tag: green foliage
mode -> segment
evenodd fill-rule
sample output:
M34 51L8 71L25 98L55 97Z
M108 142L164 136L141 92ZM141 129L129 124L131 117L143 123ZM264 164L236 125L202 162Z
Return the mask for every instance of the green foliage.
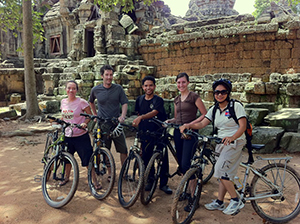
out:
M256 18L258 18L263 12L267 7L269 7L271 2L275 2L277 3L281 1L282 0L255 0L254 8L255 6L256 10L253 12L253 16ZM291 7L294 12L297 13L297 7L296 9L297 4L300 4L300 0L286 0Z
M134 7L133 1L142 1L146 4L149 5L154 2L159 1L157 0L94 0L94 4L97 4L100 8L102 10L107 12L111 10L116 6L118 5L123 7L123 11L126 12L131 11L135 8Z
M6 32L9 30L13 31L13 34L16 38L22 31L22 27L23 29L22 22L23 18L22 7L22 0L0 0L0 26L2 30ZM44 39L43 35L44 31L43 27L41 23L41 18L43 14L37 11L33 11L33 26L34 44L39 41L41 41ZM37 3L32 3L32 7L33 6ZM39 1L34 1L37 2Z

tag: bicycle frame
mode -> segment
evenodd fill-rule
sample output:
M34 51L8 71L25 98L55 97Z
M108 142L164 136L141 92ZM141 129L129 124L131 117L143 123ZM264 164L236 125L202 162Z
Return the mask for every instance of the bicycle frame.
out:
M266 198L273 197L278 197L283 195L282 193L282 189L284 188L283 184L285 179L285 173L287 164L291 159L292 157L269 158L268 158L257 157L258 160L263 160L268 161L269 165L271 160L274 165L278 164L274 161L279 159L279 163L281 163L281 159L285 161L284 167L284 171L283 178L279 173L277 169L276 179L275 177L274 180L275 178L275 183L274 183L267 178L264 174L265 173L261 173L259 169L255 168L253 165L240 163L240 166L246 169L243 182L242 181L243 187L240 191L236 190L242 200L248 201ZM245 195L246 189L249 185L247 181L249 177L250 171L255 175L259 176L271 189L274 188L279 191L278 192L277 194L273 194L261 195L253 197L245 197ZM277 180L280 183L276 184Z

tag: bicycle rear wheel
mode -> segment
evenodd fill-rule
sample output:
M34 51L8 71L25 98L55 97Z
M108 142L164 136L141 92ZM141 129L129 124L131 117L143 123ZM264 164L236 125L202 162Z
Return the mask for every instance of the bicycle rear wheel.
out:
M115 164L114 159L111 153L107 148L101 147L102 148L97 148L90 158L88 169L88 182L90 190L92 194L96 199L101 200L107 197L111 192L113 188L115 180L116 173L115 168Z
M284 223L289 221L295 218L299 214L300 210L300 178L298 173L292 168L286 165L286 170L284 164L278 164L271 164L264 167L261 170L265 175L268 179L281 189L281 196L258 199L251 201L252 206L259 216L268 221L275 223ZM250 196L252 197L261 196L279 193L277 189L267 184L263 179L255 175L251 183L251 189Z
M212 152L214 151L214 147L210 144L206 144L206 149L203 155L203 157L206 161L206 163L203 170L202 169L203 179L203 184L206 184L211 178L213 176L214 170L215 165L216 161L214 154ZM197 147L199 147L201 152L203 149L203 143L199 143L201 144Z
M153 154L149 162L145 171L144 179L144 183L142 188L141 191L141 203L145 205L149 204L149 203L151 200L156 189L160 175L162 164L162 154L158 152L157 152ZM146 189L147 184L151 185L151 189Z
M125 161L120 172L118 184L118 196L120 204L125 208L128 208L132 206L136 201L139 195L143 183L144 167L141 157L136 153L131 151L128 157Z
M74 195L77 189L78 184L79 176L78 164L74 158L71 154L66 152L63 152L57 156L53 157L49 162L45 168L42 180L42 190L44 198L48 205L55 208L60 208L70 202ZM69 180L65 184L61 184L67 180ZM68 170L70 172L68 175Z
M177 189L173 200L171 212L172 220L174 224L184 224L190 222L196 210L199 206L199 200L200 200L203 183L201 177L201 171L197 168L191 168L186 172ZM192 176L196 176L196 180L191 180ZM191 194L191 189L195 189L193 194Z

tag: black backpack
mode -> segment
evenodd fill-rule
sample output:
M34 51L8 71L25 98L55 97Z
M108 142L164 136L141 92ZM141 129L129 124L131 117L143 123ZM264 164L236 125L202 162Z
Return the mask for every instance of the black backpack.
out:
M246 148L248 149L249 159L248 157L248 162L252 162L254 161L252 153L252 141L251 143L252 137L252 132L253 128L247 117L246 116L246 121L247 123L245 132L246 140ZM232 98L229 102L229 107L228 107L230 115L235 121L239 125L238 120L235 113L234 107L234 103L237 102L241 104L243 107L243 105L240 101L233 99ZM213 136L215 134L217 134L217 130L214 125L215 117L216 112L218 103L217 102L214 106L212 114Z

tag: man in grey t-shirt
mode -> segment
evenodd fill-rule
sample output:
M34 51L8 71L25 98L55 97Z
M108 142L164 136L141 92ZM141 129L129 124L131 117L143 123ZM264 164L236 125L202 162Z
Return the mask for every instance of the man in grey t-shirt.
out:
M93 114L97 114L100 118L109 119L115 117L117 117L120 123L124 122L126 116L128 105L128 100L123 89L120 85L112 83L113 77L113 68L109 65L105 65L100 69L100 73L104 83L94 87L91 91L89 101ZM127 149L124 132L119 136L119 137L107 140L105 143L107 148L110 149L111 147L111 141L113 140L117 151L120 155L121 164L123 164L127 156ZM96 112L96 108L94 102L97 98L98 113ZM122 112L120 116L120 104L122 107Z

